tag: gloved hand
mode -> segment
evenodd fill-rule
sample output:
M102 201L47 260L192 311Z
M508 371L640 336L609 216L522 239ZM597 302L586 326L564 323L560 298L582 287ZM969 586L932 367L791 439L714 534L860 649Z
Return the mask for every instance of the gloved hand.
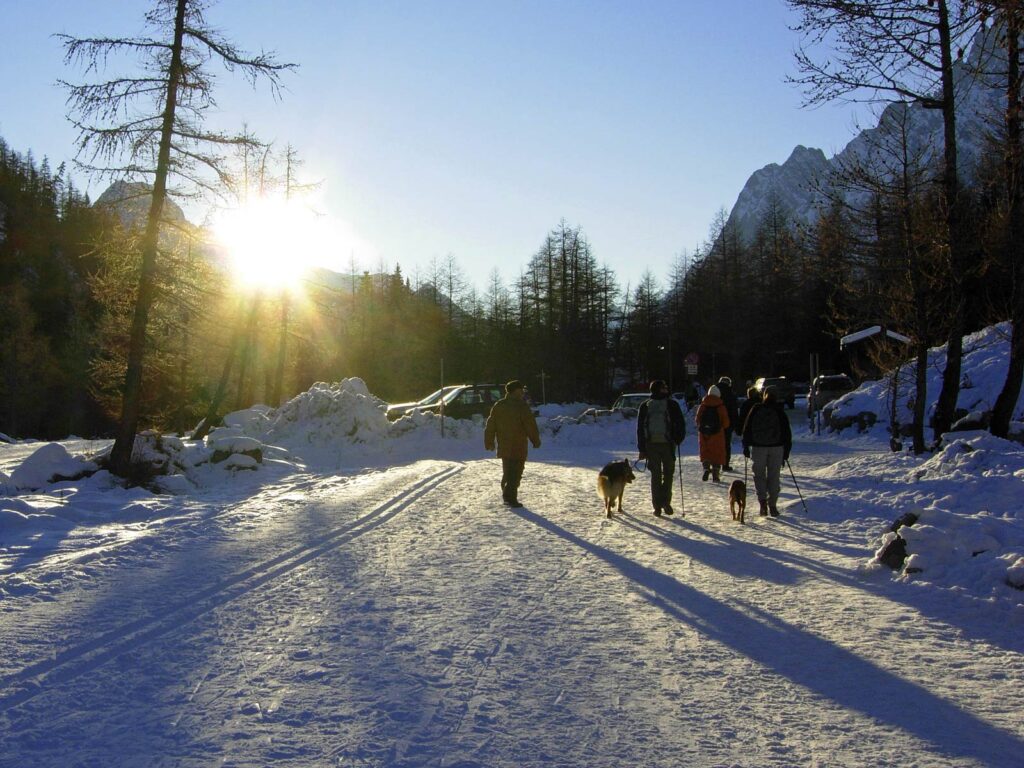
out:
M790 452L788 451L784 451L784 463L788 462L790 454Z
M751 451L750 446L745 445L743 448L743 454L746 458L750 458L751 454Z
M638 461L642 461L646 460L647 457L646 453L642 451L638 453Z

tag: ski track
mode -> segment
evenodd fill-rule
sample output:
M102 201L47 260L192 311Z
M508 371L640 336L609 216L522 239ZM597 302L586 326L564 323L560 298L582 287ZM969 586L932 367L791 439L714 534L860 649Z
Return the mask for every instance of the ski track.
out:
M50 602L33 603L21 615L23 626L0 628L0 638L17 653L0 661L0 766L102 765L133 766L528 766L1017 766L1024 738L1016 702L1024 676L1021 647L979 613L950 628L956 612L923 602L887 577L857 572L869 545L851 531L818 523L785 482L781 519L748 515L745 527L730 520L725 484L701 483L695 458L686 454L684 496L673 519L652 517L646 474L627 490L623 513L607 520L595 492L596 468L530 461L522 485L523 510L510 510L497 501L498 462L424 462L347 484L332 478L305 487L307 502L289 515L259 515L267 499L192 524L151 563L143 543L122 546L123 569L74 582ZM980 684L957 685L974 677L993 680L982 697Z
M30 665L0 680L0 714L27 701L56 683L66 683L78 676L200 617L207 612L231 602L292 571L309 561L382 525L453 475L463 470L460 466L440 470L417 481L370 512L315 539L282 553L270 560L256 564L170 606L164 606L159 616L142 619L115 628L96 638L57 652L52 657Z

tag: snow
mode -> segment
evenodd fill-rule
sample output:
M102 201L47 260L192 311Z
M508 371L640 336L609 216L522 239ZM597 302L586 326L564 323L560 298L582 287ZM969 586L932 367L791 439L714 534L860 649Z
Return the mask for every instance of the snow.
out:
M848 334L840 338L840 349L846 348L845 347L865 340L880 333L884 333L887 338L891 338L904 344L909 344L912 340L908 337L891 330L885 329L879 325L875 325L854 333Z
M543 446L531 452L520 495L525 509L510 510L499 503L500 462L484 451L482 422L445 420L423 413L388 422L382 404L359 379L317 384L277 410L260 406L233 413L202 442L146 433L135 450L154 470L153 489L123 488L106 471L80 475L110 442L0 443L0 718L0 765L353 766L791 766L796 765L1017 766L1024 742L1020 689L1024 678L1024 446L977 431L957 433L935 454L890 453L885 429L814 436L796 419L791 476L785 476L778 520L748 514L745 527L730 520L726 484L701 482L693 430L682 445L675 518L654 518L644 473L627 489L623 513L607 521L596 493L596 471L610 459L636 456L634 420L584 403L537 406ZM1000 343L992 330L973 339L965 370L974 385L961 402L983 401L996 386L999 365L980 351ZM895 521L910 512L917 521L898 530L909 556L896 572L878 562ZM878 407L872 384L848 396L848 408ZM745 476L738 451L729 480Z
M1008 323L1002 323L964 337L961 387L957 407L965 412L978 414L992 410L1005 380L1008 366L1010 328ZM874 413L878 418L871 431L879 435L887 433L889 426L891 374L877 381L867 383L830 404L834 418L854 417L862 413ZM897 420L902 424L909 424L913 417L914 380L916 375L916 364L911 360L900 368L896 408ZM934 412L934 406L941 388L941 379L946 359L945 346L930 349L928 355L927 388L929 418ZM1011 433L1024 434L1024 396L1023 389L1014 408Z
M54 443L48 443L41 446L14 470L8 482L18 490L35 490L57 480L77 477L99 468L94 463L71 456L64 446Z

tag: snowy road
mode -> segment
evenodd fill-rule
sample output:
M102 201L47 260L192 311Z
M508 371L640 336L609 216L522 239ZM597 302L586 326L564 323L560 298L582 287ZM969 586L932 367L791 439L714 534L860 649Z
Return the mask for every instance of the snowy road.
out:
M34 582L60 582L45 599L8 590L0 615L0 763L7 766L758 766L1016 766L1024 752L1020 699L1024 675L1023 642L987 612L858 570L871 546L862 520L839 521L814 509L842 497L842 484L826 482L819 470L855 448L807 443L793 455L811 511L805 515L787 482L781 519L750 518L744 528L730 520L724 487L698 481L692 457L686 457L685 518L652 517L642 481L628 489L624 516L605 521L594 491L595 469L606 455L541 449L527 467L518 511L495 503L499 464L492 459L424 461L371 473L304 477L221 510L150 530L67 568L67 559L32 563Z

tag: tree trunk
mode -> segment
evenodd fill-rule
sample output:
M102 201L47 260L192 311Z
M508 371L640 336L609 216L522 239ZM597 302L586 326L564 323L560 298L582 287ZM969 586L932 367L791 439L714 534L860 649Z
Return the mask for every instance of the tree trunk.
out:
M218 387L203 419L191 437L195 440L201 440L209 433L217 416L217 413L226 394L235 358L242 343L245 329L251 326L256 316L259 304L258 294L251 306L249 318L244 322L240 319L230 342L227 357L225 361Z
M915 455L921 455L926 449L924 431L926 414L928 345L925 341L919 341L917 346L915 384L915 400L914 404L912 434L913 451Z
M957 163L956 112L948 6L946 0L939 0L938 5L942 71L942 110L944 130L944 167L943 182L950 255L950 284L952 296L951 316L947 339L947 359L942 378L942 387L938 398L934 426L934 440L937 445L943 434L948 431L954 420L960 386L963 336L966 329L966 298L965 285L969 268L966 257L966 241L963 230L965 224L961 209L962 205Z
M142 390L143 361L149 312L155 296L155 280L158 243L170 161L171 140L182 68L182 48L187 0L178 0L167 85L167 93L150 208L142 243L142 258L138 291L130 334L126 374L122 402L122 409L108 468L113 474L125 477L130 473L133 448L138 425Z
M281 298L281 324L275 373L270 405L275 408L281 405L283 386L283 381L286 358L286 347L288 331L289 311L289 298L286 292Z

